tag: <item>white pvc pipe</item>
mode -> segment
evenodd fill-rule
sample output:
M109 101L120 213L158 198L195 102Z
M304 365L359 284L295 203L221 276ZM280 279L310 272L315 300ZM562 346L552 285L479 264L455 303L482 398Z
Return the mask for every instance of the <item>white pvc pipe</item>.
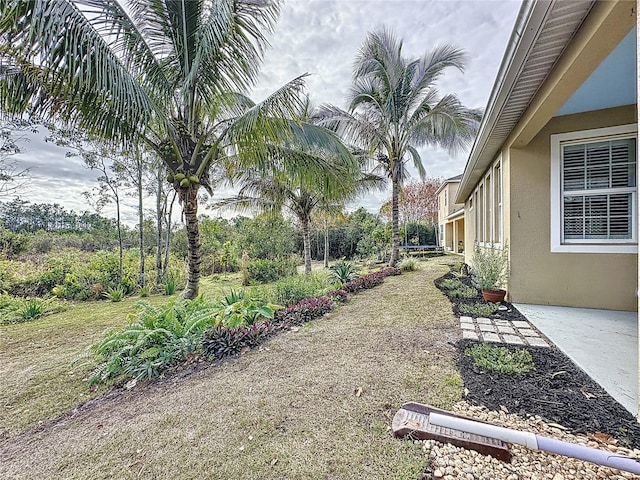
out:
M429 412L429 424L453 429L464 432L497 439L510 443L522 445L532 449L542 450L629 472L640 475L640 460L606 451L588 447L534 434L483 423L452 416Z

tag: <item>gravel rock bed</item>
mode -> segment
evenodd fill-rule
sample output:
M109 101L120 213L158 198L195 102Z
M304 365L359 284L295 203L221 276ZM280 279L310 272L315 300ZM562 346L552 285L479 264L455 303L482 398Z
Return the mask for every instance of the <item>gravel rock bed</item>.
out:
M510 463L506 463L487 455L431 440L422 441L425 454L429 460L423 479L465 480L518 480L522 479L543 480L590 480L613 479L618 480L640 478L633 474L566 457L530 449L516 445L511 445L512 459ZM510 413L504 408L499 411L491 411L484 407L471 405L461 400L451 409L455 413L508 428L512 428L612 452L640 459L640 449L630 449L620 446L616 440L606 435L574 435L556 426L547 423L539 416L529 416L525 417Z

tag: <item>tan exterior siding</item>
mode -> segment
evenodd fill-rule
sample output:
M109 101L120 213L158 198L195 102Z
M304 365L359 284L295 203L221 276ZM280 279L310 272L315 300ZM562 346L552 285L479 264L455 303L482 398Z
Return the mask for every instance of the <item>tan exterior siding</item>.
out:
M459 242L464 241L464 233L465 229L464 222L464 217L446 220L448 216L465 208L463 204L454 203L460 181L451 181L444 184L438 194L438 240L440 245L448 251L458 252L458 248Z
M504 208L512 216L505 224L510 225L509 232L505 232L510 247L511 273L509 288L511 302L557 305L619 310L636 310L637 254L550 253L550 182L551 176L550 153L550 135L555 134L634 123L636 119L636 106L629 106L552 118L525 148L509 150L507 163L503 152L503 164L509 164L509 193L505 192L505 198L509 198L510 208Z

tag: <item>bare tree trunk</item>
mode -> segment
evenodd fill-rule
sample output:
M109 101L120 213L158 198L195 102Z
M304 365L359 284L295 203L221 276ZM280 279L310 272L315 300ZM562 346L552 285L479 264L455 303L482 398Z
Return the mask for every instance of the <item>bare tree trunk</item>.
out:
M143 191L142 193L143 186L142 182L143 178L143 164L141 155L138 151L137 165L138 169L137 173L138 201L139 225L139 247L140 257L139 280L140 287L145 287L145 261L144 242L143 223L144 219L143 208Z
M392 250L389 265L391 266L395 266L399 259L399 208L398 204L399 194L399 183L396 178L392 178Z
M329 236L328 221L325 217L324 243L324 267L328 269L329 263Z
M173 208L177 194L175 190L167 214L167 228L165 250L164 263L162 269L162 278L166 278L169 261L170 253L170 247L172 228L171 221Z
M157 172L157 180L158 184L156 194L156 215L157 229L156 242L157 246L156 255L156 284L161 284L162 280L162 228L164 213L166 210L166 199L163 206L162 195L163 191L162 184L162 169L159 165Z
M121 217L119 197L115 190L114 191L115 200L116 206L116 215L117 229L119 249L119 281L122 281L123 277L123 244L121 222Z
M187 283L181 297L187 299L193 299L198 295L200 275L201 260L201 244L199 234L199 229L197 215L197 197L198 185L192 185L188 188L179 190L178 194L181 199L187 232L188 252L188 274Z
M305 269L305 274L311 274L311 251L310 228L310 218L306 215L300 218L302 226L303 232L304 263Z

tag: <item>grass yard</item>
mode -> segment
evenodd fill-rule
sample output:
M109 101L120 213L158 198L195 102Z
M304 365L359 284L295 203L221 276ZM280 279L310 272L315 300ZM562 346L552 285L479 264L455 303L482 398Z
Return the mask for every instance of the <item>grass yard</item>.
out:
M421 262L421 271L386 278L384 284L355 296L349 303L296 331L286 332L239 358L199 369L188 375L175 375L129 391L91 392L82 380L86 372L71 368L68 361L89 344L101 337L105 327L122 324L135 299L115 304L105 303L81 305L34 323L0 327L0 393L2 401L0 450L0 478L108 478L323 479L418 479L427 462L420 445L390 437L390 419L403 402L413 400L447 408L460 399L462 383L454 364L455 349L448 342L458 340L459 332L449 302L433 285L433 280L448 271L447 257ZM74 410L75 405L92 398L96 400Z

